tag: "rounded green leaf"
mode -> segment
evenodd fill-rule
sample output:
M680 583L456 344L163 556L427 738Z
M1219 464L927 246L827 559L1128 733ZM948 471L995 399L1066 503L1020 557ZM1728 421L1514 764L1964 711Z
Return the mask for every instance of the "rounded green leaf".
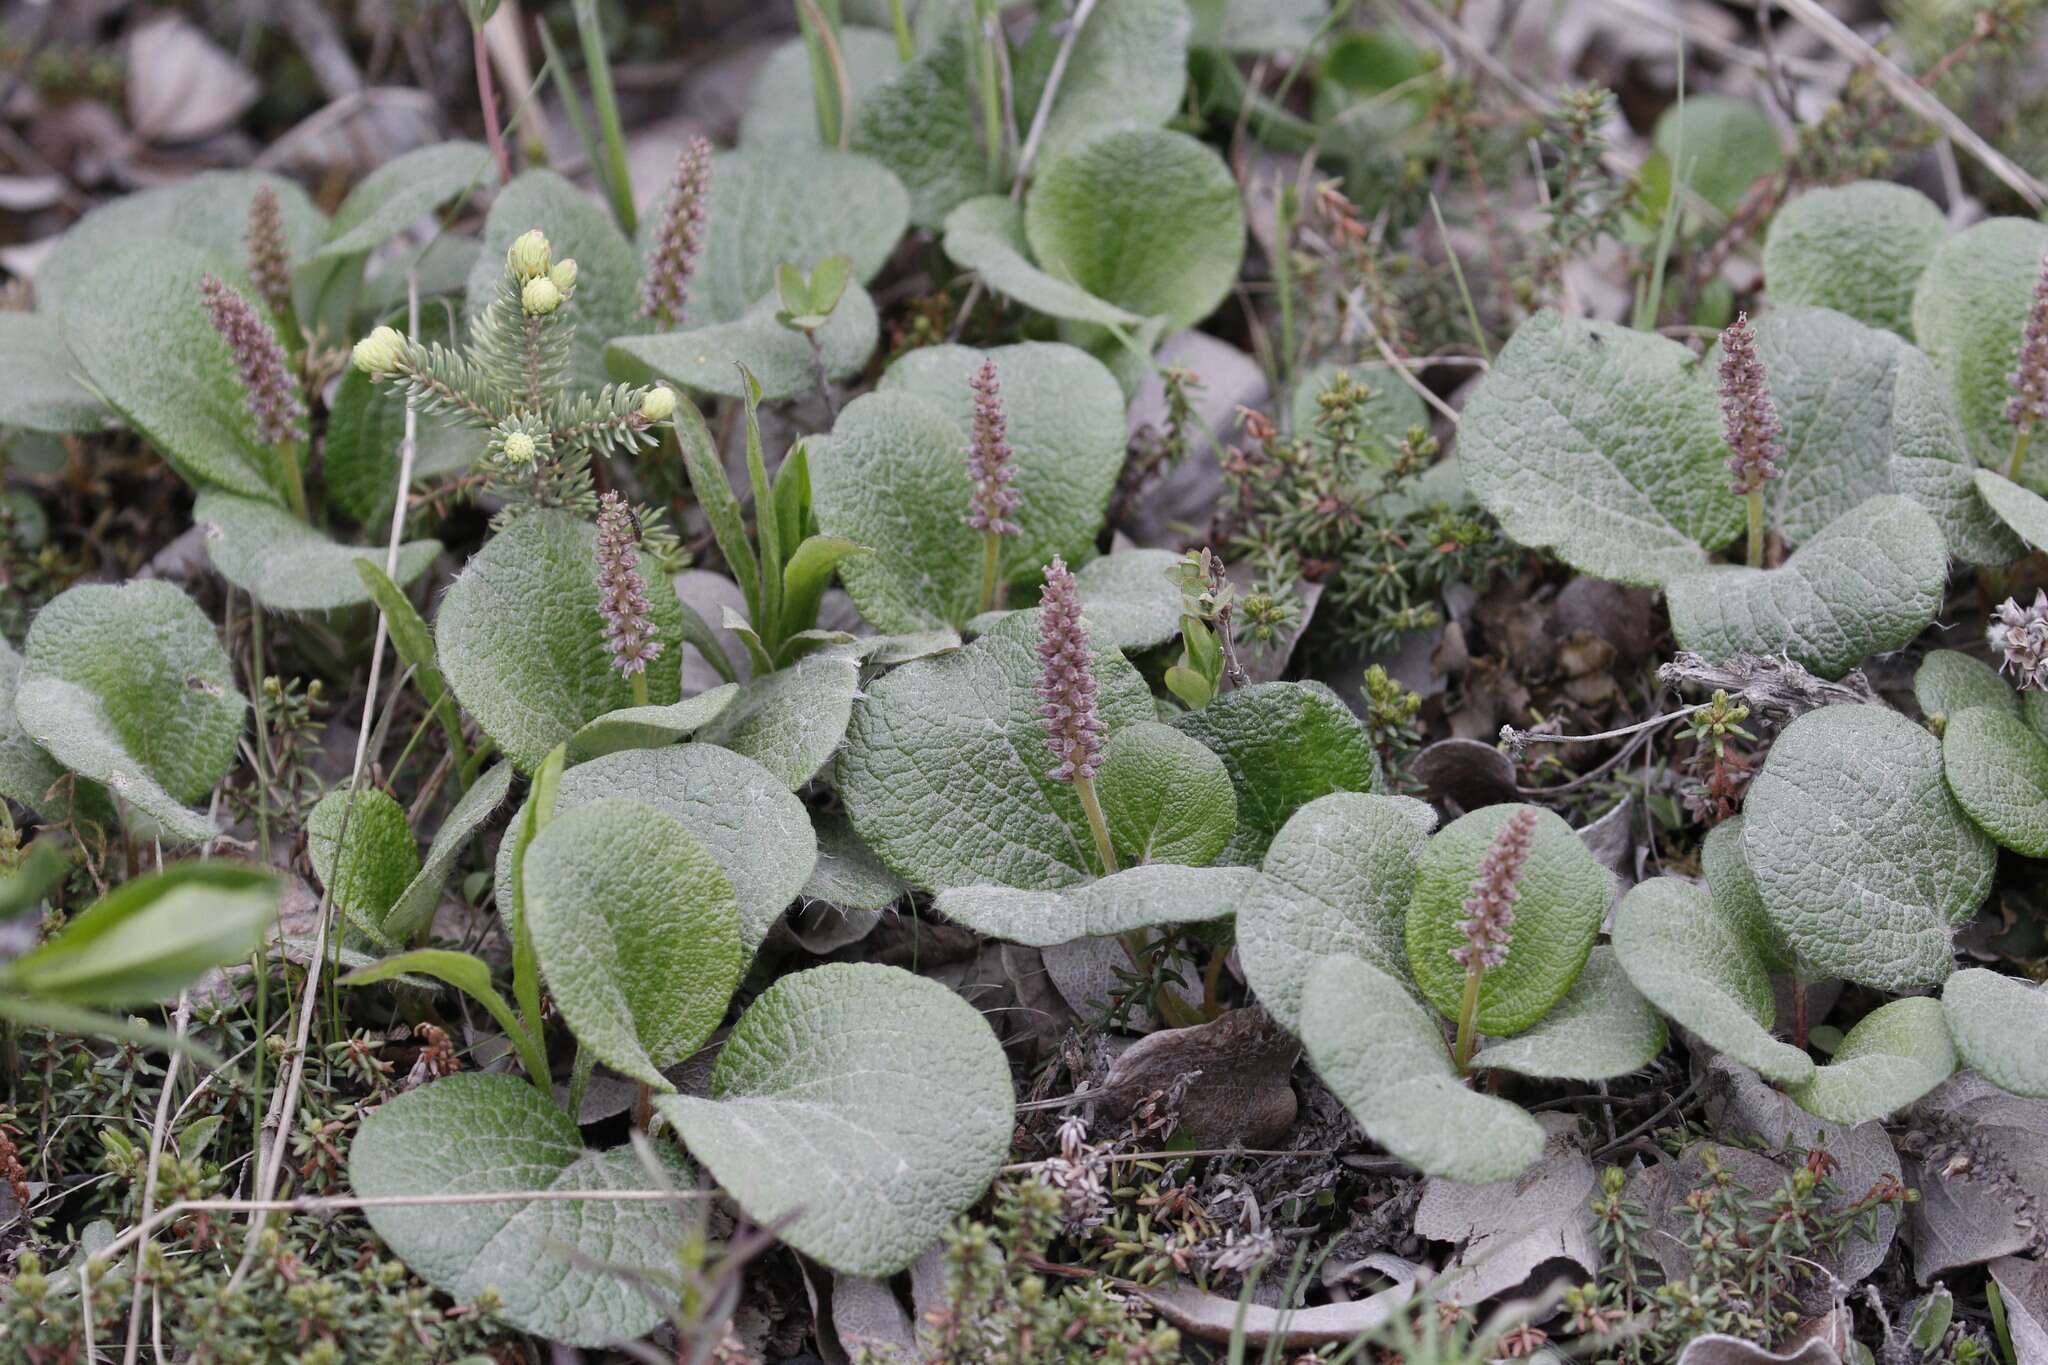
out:
M2048 856L2048 747L2014 711L1983 706L1949 717L1941 742L1943 767L1950 792L1970 818L2001 845L2032 859Z
M1839 678L1870 655L1903 647L1931 623L1940 607L1947 580L1948 552L1940 527L1919 503L1890 494L1874 497L1833 522L1773 570L1719 565L1672 578L1667 585L1673 629L1682 647L1717 660L1740 653L1781 654L1822 677Z
M739 912L731 883L716 860L674 817L629 799L602 799L567 810L544 826L527 850L523 871L526 918L537 959L555 1003L580 1044L611 1069L664 1092L672 1088L659 1069L690 1057L720 1024L742 971Z
M1787 1088L1794 1101L1814 1116L1845 1125L1881 1119L1913 1103L1952 1075L1958 1063L1941 1002L1929 997L1913 997L1890 1002L1873 1011L1848 1032L1829 1063L1818 1068L1810 1081Z
M1039 612L1016 612L965 648L908 663L871 684L855 712L837 768L837 784L855 829L891 869L914 885L932 889L985 883L1047 891L1089 880L1097 874L1092 834L1072 786L1047 776L1058 765L1046 740L1040 699ZM1156 706L1142 679L1116 650L1095 645L1090 660L1108 738L1127 725L1154 720Z
M1237 945L1247 982L1275 1020L1299 1035L1302 991L1315 964L1335 954L1355 957L1400 980L1408 978L1404 925L1417 867L1437 818L1431 807L1410 798L1339 792L1305 803L1282 827L1265 855L1259 880L1238 913Z
M160 580L134 580L120 586L86 585L68 589L43 608L29 630L14 701L17 721L31 739L65 767L96 782L160 822L169 836L192 843L214 833L207 818L185 808L204 799L233 766L247 702L236 689L232 665L203 612L177 588Z
M668 706L633 706L610 712L584 725L569 742L565 759L571 765L625 749L664 747L686 738L722 714L739 694L739 685L727 683Z
M808 271L827 255L844 254L852 259L855 281L866 282L883 266L908 225L911 202L902 182L880 161L855 153L783 142L770 147L744 148L712 158L705 246L692 279L686 321L692 324L737 320L775 289L777 267L787 262ZM658 206L643 217L642 258L661 217Z
M783 402L817 390L817 363L804 334L777 321L778 300L771 294L740 318L686 330L615 337L606 349L607 361L615 374L632 375L641 369L698 394L743 400L747 396L738 366L744 365L761 387L760 402ZM815 332L828 378L839 383L859 375L876 349L880 327L872 298L859 284L849 284L827 322ZM639 320L629 330L639 333L650 324Z
M1029 194L1025 214L1025 231L1039 267L1116 306L1142 316L1166 315L1173 329L1189 326L1209 315L1232 288L1245 250L1245 219L1237 184L1219 155L1187 134L1159 129L1123 129L1094 138L1042 169Z
M761 66L750 87L739 131L740 142L752 150L764 144L790 142L812 146L820 145L810 53L801 36L782 42ZM890 81L902 66L892 32L858 23L841 23L835 29L841 57L847 71L850 94L855 105Z
M840 814L819 811L812 817L819 847L816 863L802 893L806 899L823 902L842 911L878 911L895 903L909 888L861 841L848 820Z
M1096 777L1098 794L1118 857L1128 863L1174 863L1200 867L1211 862L1228 842L1236 823L1236 797L1223 761L1200 742L1167 725L1150 722L1125 727L1105 746L1103 764Z
M1892 415L1890 475L1894 489L1926 507L1941 527L1953 556L1973 565L2004 565L2024 554L2021 542L1995 514L1979 491L1977 464L1956 412L1954 400L1932 362L1920 350L1907 346L1898 353Z
M1939 744L1931 735L1895 711L1877 705L1834 705L1801 715L1781 732L1746 798L1742 847L1764 907L1810 975L1837 975L1880 990L1907 991L1938 984L1952 970L1950 936L1983 902L1995 870L1995 847L1956 804L1943 780Z
M934 904L941 914L979 933L1034 947L1051 947L1084 938L1107 937L1161 925L1208 922L1226 917L1242 904L1258 873L1243 867L1216 868L1155 864L1132 868L1065 890L1034 890L982 885L941 890Z
M1074 572L1076 587L1091 636L1129 652L1148 649L1172 639L1179 633L1183 598L1171 571L1183 558L1168 550L1139 548L1122 550L1087 562ZM985 631L1000 617L996 612L973 617L965 627L971 632Z
M490 152L479 144L466 141L450 141L418 148L383 164L357 183L335 212L328 240L315 255L319 257L338 257L366 253L400 233L441 203L494 184Z
M1915 699L1930 723L1937 715L1953 719L1971 708L1985 706L2016 718L2020 715L2020 699L1991 665L1953 649L1930 650L1915 673L1913 683Z
M434 627L441 666L459 701L522 772L533 772L548 752L592 720L635 703L632 686L610 666L599 609L594 527L565 510L537 510L520 516L484 546L449 587ZM655 634L666 646L664 656L645 672L651 703L663 706L681 699L675 652L681 645L681 609L654 572L650 602ZM652 565L642 556L642 574L652 573Z
M1698 886L1673 877L1657 877L1632 888L1615 909L1612 950L1632 985L1653 1005L1709 1045L1774 1081L1797 1084L1810 1078L1815 1067L1807 1053L1773 1037L1774 997L1764 955L1748 924Z
M2048 992L2039 986L1986 969L1972 968L1955 973L1943 986L1942 1009L1961 1062L2009 1093L2035 1099L2048 1099Z
M1543 1130L1529 1114L1509 1102L1470 1090L1457 1077L1436 1019L1415 1000L1398 980L1355 958L1334 955L1317 963L1308 975L1302 996L1301 1037L1314 1068L1374 1142L1424 1173L1459 1183L1481 1184L1515 1177L1536 1162L1544 1147Z
M742 684L733 700L699 730L696 738L754 759L794 790L807 784L829 760L844 738L858 692L859 664L849 655L816 651L790 665Z
M1104 326L1134 327L1141 318L1037 267L1030 259L1022 208L1001 193L973 198L955 208L945 219L943 242L945 254L964 269L975 271L988 288L1049 317Z
M623 750L566 769L557 794L556 819L578 806L616 796L658 809L679 821L718 861L735 891L741 920L740 945L748 958L757 950L778 918L805 886L817 857L816 838L804 807L775 776L751 760L714 745L690 743L663 748ZM495 882L499 914L509 922L517 915L511 899L511 858L515 841L505 838L498 849Z
M0 367L9 377L0 394L0 426L55 433L96 431L116 419L114 412L78 380L80 367L67 348L54 313L0 312Z
M1048 166L1114 128L1159 128L1178 112L1184 95L1191 19L1185 0L1101 0L1076 36L1067 68L1044 124L1038 166Z
M1595 947L1566 997L1532 1028L1516 1036L1487 1044L1472 1059L1472 1068L1506 1070L1536 1077L1588 1081L1608 1080L1644 1068L1662 1052L1668 1038L1662 1017L1636 989L1618 964L1613 948Z
M1928 197L1906 186L1884 181L1859 181L1844 186L1813 188L1793 199L1774 214L1764 246L1763 265L1773 302L1780 306L1812 305L1837 310L1870 325L1910 338L1912 300L1922 272L1949 231L1944 214Z
M1679 173L1692 190L1725 214L1733 213L1754 181L1777 170L1784 160L1775 127L1761 108L1747 101L1724 96L1695 94L1670 106L1660 118L1652 134L1653 145Z
M309 813L306 824L307 851L316 875L329 892L334 906L357 925L379 938L389 939L382 926L389 911L420 871L420 856L403 808L384 791L366 787L353 793L345 787L329 792Z
M1767 972L1784 975L1796 971L1796 960L1766 910L1744 854L1742 838L1743 818L1739 815L1710 829L1701 847L1702 870L1717 909L1756 950Z
M549 238L553 260L576 259L580 271L567 310L576 327L569 371L575 383L595 389L608 381L602 353L607 339L639 330L641 258L601 203L552 170L536 169L522 173L498 191L486 221L480 253L468 277L464 319L473 321L495 296L506 271L506 252L515 238L537 227Z
M1925 268L1914 296L1912 318L1914 335L1954 393L1962 422L1978 462L2003 468L2012 451L2015 429L2005 416L2018 349L2044 252L2048 252L2048 224L2002 216L1981 222L1940 242ZM2040 450L2029 461L2030 472L2039 469Z
M491 1289L499 1299L496 1318L517 1329L571 1345L598 1347L640 1336L663 1319L684 1223L677 1206L656 1202L515 1199L461 1204L373 1205L364 1212L375 1231L414 1272L463 1303ZM506 1074L457 1074L396 1096L369 1112L349 1151L349 1186L366 1199L536 1191L551 1193L649 1188L652 1178L633 1149L587 1150L575 1122L529 1082ZM655 1144L670 1182L687 1186L687 1175L671 1151Z
M369 558L381 566L386 561L383 547L339 545L273 503L213 489L201 491L191 514L204 535L208 558L224 579L247 592L265 608L281 611L323 611L365 604L372 599L352 566L357 558ZM443 547L431 538L400 545L396 582L410 586L428 569Z
M16 717L15 698L23 658L4 638L0 638L0 799L16 802L40 815L57 818L71 805L61 787L67 776L66 769L30 738ZM86 790L97 791L89 783Z
M60 316L65 340L94 387L191 485L222 487L249 497L281 502L282 472L277 452L259 437L241 377L227 342L212 329L198 290L202 276L212 273L241 291L258 313L268 315L234 255L217 254L181 241L146 240L116 244L74 288Z
M1371 792L1382 784L1377 754L1367 731L1338 696L1323 684L1312 682L1273 682L1238 688L1220 696L1203 709L1175 716L1173 724L1218 754L1230 775L1237 799L1237 829L1217 860L1226 863L1253 863L1262 858L1281 827L1306 803L1336 791Z
M1517 543L1551 551L1581 572L1653 588L1704 565L1707 554L1734 539L1744 525L1742 505L1729 491L1719 411L1710 374L1683 344L1613 324L1571 319L1547 309L1522 324L1473 394L1460 423L1459 465L1470 490Z
M851 136L853 148L872 157L894 172L910 194L912 222L921 227L937 228L955 206L992 189L979 127L976 97L970 86L968 46L964 24L946 24L933 44L857 104Z
M904 1269L941 1236L950 1221L980 1199L1008 1156L1014 1114L1010 1070L999 1041L974 1007L936 982L887 965L838 963L783 977L761 995L735 1025L713 1070L710 1098L663 1096L656 1102L688 1147L757 1224L789 1218L779 1235L791 1246L842 1274L882 1277Z
M1505 959L1482 976L1475 1022L1480 1033L1505 1038L1530 1028L1568 993L1585 963L1613 897L1613 879L1567 823L1553 813L1539 810L1528 857L1516 886L1511 935ZM1434 837L1420 860L1404 926L1409 969L1423 997L1450 1018L1457 1018L1466 984L1466 969L1452 958L1453 949L1467 942L1457 926L1485 856L1510 815L1529 806L1495 805L1459 818Z

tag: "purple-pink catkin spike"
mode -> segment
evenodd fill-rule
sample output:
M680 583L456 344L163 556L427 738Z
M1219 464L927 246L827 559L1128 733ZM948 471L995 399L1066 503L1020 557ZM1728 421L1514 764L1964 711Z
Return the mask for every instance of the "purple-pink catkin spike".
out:
M1089 649L1075 581L1062 559L1056 556L1044 571L1045 581L1041 596L1041 641L1038 649L1043 671L1039 687L1050 746L1060 765L1049 775L1056 782L1092 779L1100 763L1104 729L1097 710L1097 686L1089 668Z
M2044 254L2018 353L2015 370L2007 377L2014 391L2005 409L2006 420L2028 430L2048 416L2048 254Z
M271 445L284 445L303 439L306 409L291 380L283 351L272 329L245 297L210 273L201 278L198 288L212 328L225 340L240 372L249 408L255 418L260 439Z
M660 656L663 646L654 633L645 586L638 565L638 532L630 509L616 491L609 491L601 497L597 525L597 582L600 593L599 611L604 619L604 641L613 666L623 677L632 678Z
M1496 967L1507 957L1520 881L1529 857L1538 820L1537 808L1523 805L1510 814L1494 838L1473 881L1463 907L1467 915L1457 925L1466 942L1450 950L1453 960L1468 970Z
M1782 430L1766 387L1763 367L1756 350L1754 332L1744 312L1722 334L1719 376L1725 440L1732 453L1728 460L1732 492L1740 497L1759 490L1763 484L1780 476Z
M1007 518L1020 505L1021 494L1010 486L1015 476L1011 448L1006 439L1007 423L994 361L986 359L969 381L973 396L972 440L967 449L967 461L974 488L971 510L964 520L971 528L1000 535L1018 535L1022 527Z
M704 243L711 165L711 145L703 136L694 136L687 142L678 159L664 210L646 262L641 314L672 328L684 319L689 285Z
M275 191L266 185L257 190L251 201L245 238L250 276L258 293L276 318L286 317L292 305L289 266L281 207Z

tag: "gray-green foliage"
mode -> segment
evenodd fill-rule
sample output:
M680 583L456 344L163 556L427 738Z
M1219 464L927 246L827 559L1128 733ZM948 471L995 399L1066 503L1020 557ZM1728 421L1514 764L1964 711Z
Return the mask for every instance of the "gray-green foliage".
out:
M315 255L321 257L342 257L370 252L441 204L490 184L492 170L489 150L471 141L449 141L418 148L383 164L359 181L335 211L327 240Z
M1914 676L1913 685L1916 703L1931 722L1937 715L1951 719L1974 707L1986 706L2017 718L2020 714L2019 699L1991 665L1955 650L1941 649L1928 652Z
M113 411L79 381L80 367L67 348L55 316L41 313L0 312L0 365L10 378L0 393L0 426L52 433L84 432L101 428L114 418Z
M689 1058L720 1023L743 967L738 907L730 880L707 849L674 816L628 799L607 798L575 806L547 823L526 851L523 872L525 923L550 994L579 1043L609 1068L661 1091L673 1088L659 1069Z
M1315 1070L1377 1144L1425 1173L1461 1183L1485 1183L1517 1176L1535 1162L1545 1145L1542 1130L1531 1116L1510 1102L1468 1089L1458 1078L1436 1017L1417 1002L1399 980L1357 959L1342 955L1323 958L1308 974L1302 995L1301 1036Z
M1829 1063L1817 1068L1811 1080L1791 1087L1788 1092L1801 1107L1820 1118L1848 1125L1880 1119L1911 1104L1950 1076L1956 1068L1956 1055L1940 1001L1922 996L1891 1001L1862 1018L1843 1038Z
M370 594L352 567L356 558L371 558L381 566L386 560L382 548L337 544L272 502L208 488L196 499L192 515L205 537L207 557L225 580L246 592L265 608L280 611L325 611L368 603ZM417 581L441 551L440 541L428 539L401 544L395 580L406 587Z
M1057 764L1045 736L1037 687L1042 671L1037 655L1039 612L1016 612L965 648L906 664L871 684L855 711L835 777L855 829L891 869L913 884L933 889L981 883L1050 891L1089 879L1098 873L1092 837L1073 787L1047 777ZM1114 650L1095 644L1090 667L1098 683L1100 712L1110 739L1124 726L1155 719L1154 702L1140 675Z
M2001 845L2032 859L2048 856L2048 746L2020 718L2016 709L1982 705L1949 717L1941 740L1944 771L1950 792L1972 821Z
M1992 218L1946 238L1932 254L1913 297L1913 332L1955 394L1962 421L1978 462L2003 466L2013 444L2014 429L2004 416L2018 349L2044 252L2048 252L2048 225L2017 218ZM2039 452L2029 460L2029 472L2039 469Z
M1938 984L1951 970L1950 935L1982 904L1995 870L1995 847L1955 803L1943 779L1939 745L1931 735L1895 711L1876 705L1835 705L1808 712L1782 730L1746 798L1742 847L1766 911L1808 973L1836 975L1882 990L1905 991Z
M158 821L167 836L187 843L212 834L212 822L187 806L202 801L233 765L247 703L236 688L232 665L203 612L178 589L162 581L134 580L120 586L85 585L69 589L41 609L27 636L13 701L20 730L59 763L96 783Z
M1233 914L1251 891L1257 872L1244 867L1196 867L1154 864L1129 868L1097 880L1061 890L1030 890L999 886L956 887L941 891L934 904L941 914L981 933L1034 947L1051 947L1083 938L1112 936L1162 925L1213 921Z
M1980 967L1957 971L1943 986L1942 1005L1947 1025L1961 1062L2010 1093L2036 1099L2048 1099L2048 995L2042 987Z
M1903 347L1898 356L1892 415L1890 475L1894 489L1922 504L1936 518L1955 558L1974 565L2004 565L2024 553L2020 541L1995 513L1978 486L1982 478L1997 477L1979 469L1946 384L1927 355L1915 347Z
M1091 638L1133 653L1164 643L1179 634L1183 597L1170 573L1183 557L1162 549L1133 548L1094 559L1074 571L1075 583ZM987 630L1001 613L985 613L970 619L965 628L971 633Z
M1720 565L1673 577L1666 585L1674 633L1683 647L1717 660L1738 653L1781 654L1822 677L1839 678L1869 655L1897 649L1909 642L1935 618L1946 584L1948 553L1940 527L1923 507L1903 496L1876 495L1832 522L1773 570Z
M1697 194L1724 215L1734 212L1753 182L1777 169L1784 162L1775 127L1762 109L1747 100L1711 94L1693 94L1666 109L1653 131L1651 142L1667 163L1667 179L1673 170Z
M662 1320L666 1277L674 1274L682 1221L676 1208L659 1202L514 1199L498 1203L375 1205L366 1214L379 1236L420 1276L464 1303L491 1289L500 1297L499 1317L517 1328L572 1345L599 1346L640 1335ZM353 1192L368 1199L525 1191L561 1192L648 1188L652 1178L633 1149L587 1150L575 1122L531 1084L508 1075L476 1073L451 1076L395 1097L368 1114L350 1147L348 1177ZM687 1187L687 1174L672 1154L665 1154L662 1179Z
M1141 320L1136 314L1098 298L1066 278L1044 271L1031 259L1022 207L1003 194L978 196L959 205L945 218L943 242L946 255L963 268L975 271L988 288L1049 317L1099 326L1135 327Z
M1074 347L1044 343L1022 343L986 352L955 346L924 347L890 367L877 392L850 403L811 460L814 505L820 528L873 551L840 565L841 578L865 618L881 630L901 632L962 625L979 610L981 533L964 523L973 492L965 455L970 436L973 400L969 381L987 358L996 364L1020 504L1012 517L1022 531L1003 540L1003 575L1021 595L1055 554L1078 563L1088 558L1124 456L1122 395L1105 367Z
M654 748L679 742L720 716L738 697L739 684L724 684L674 704L625 707L584 724L569 741L565 758L572 765L624 749Z
M1418 863L1436 821L1431 807L1410 798L1341 792L1303 804L1279 831L1265 854L1260 878L1238 913L1237 944L1247 981L1263 1006L1282 1024L1299 1034L1302 991L1310 972L1324 957L1350 954L1399 979L1408 976L1404 924Z
M0 638L0 798L18 803L38 813L58 811L69 805L59 788L67 782L67 770L40 747L23 728L16 714L15 697L23 658L4 638Z
M356 791L338 787L315 805L306 820L307 851L316 875L326 888L335 908L361 929L379 939L387 937L382 927L389 911L421 871L421 859L404 810L388 793L366 786Z
M1780 306L1810 305L1836 309L1872 326L1910 337L1912 300L1922 273L1949 229L1940 208L1913 188L1885 181L1858 181L1847 185L1815 187L1802 193L1776 211L1764 244L1763 265L1773 302Z
M1613 949L1620 966L1636 989L1662 1012L1709 1045L1773 1080L1797 1084L1810 1078L1815 1068L1805 1052L1773 1037L1774 996L1764 954L1753 933L1753 925L1729 911L1721 897L1675 877L1657 877L1632 888L1614 912Z
M1175 115L1182 104L1191 21L1184 0L1101 0L1079 33L1061 86L1045 121L1039 165L1050 167L1068 154L1118 128L1157 129Z
M968 40L960 24L948 25L934 44L861 101L855 113L851 145L882 163L897 175L910 193L912 223L936 229L955 206L992 189L979 133L975 96L970 86Z
M1716 825L1707 835L1701 846L1701 866L1717 911L1729 920L1759 955L1767 971L1774 973L1792 973L1797 963L1778 928L1765 909L1743 851L1743 819L1740 815Z
M1217 753L1230 775L1237 799L1237 828L1216 861L1227 863L1254 863L1263 858L1276 833L1301 806L1335 791L1372 792L1382 784L1379 762L1368 732L1334 691L1316 682L1274 682L1239 688L1221 695L1204 709L1178 715L1172 723Z
M794 790L803 786L824 766L845 736L858 691L859 665L854 659L841 653L819 652L805 656L789 666L749 680L698 733L698 738L755 760Z
M1126 863L1172 863L1200 866L1211 862L1227 843L1236 826L1236 799L1227 770L1213 751L1179 731L1161 723L1142 723L1125 727L1105 747L1102 767L1096 777L1098 793L1117 856Z
M539 510L522 515L487 543L449 587L436 618L435 635L443 670L460 703L523 771L532 772L552 747L571 738L585 723L634 703L632 686L612 668L604 644L596 571L594 527L565 510ZM679 700L680 608L656 573L647 594L656 636L666 644L664 655L645 671L651 702L664 705ZM642 557L643 575L653 567Z
M1707 554L1733 540L1743 525L1742 506L1729 490L1717 402L1710 375L1686 347L1674 341L1610 324L1573 320L1547 310L1520 326L1466 407L1460 426L1460 467L1471 490L1513 540L1550 551L1584 572L1624 582L1656 587L1705 565Z
M742 952L751 958L783 911L805 886L816 858L817 841L804 807L778 778L753 761L711 744L689 743L658 748L621 750L566 769L557 796L557 817L583 804L614 797L627 798L671 815L714 856L734 888L740 911ZM517 914L511 898L511 860L515 839L501 840L495 876L499 914L509 920Z
M1512 930L1504 961L1482 973L1475 1023L1481 1033L1506 1037L1527 1030L1562 1000L1583 968L1613 896L1613 878L1568 825L1552 812L1539 811L1527 858L1515 887ZM1438 832L1420 858L1404 928L1409 970L1423 997L1450 1018L1458 1018L1468 970L1451 956L1454 949L1467 941L1457 924L1469 915L1464 906L1489 849L1512 814L1532 807L1496 804L1462 817Z
M803 37L793 37L778 46L760 68L749 91L740 126L740 143L752 151L768 144L794 143L816 147L820 142L813 95L811 60ZM893 33L863 22L842 22L836 35L855 106L894 77L901 65Z
M1609 947L1595 947L1567 994L1531 1028L1513 1036L1488 1043L1472 1057L1473 1069L1500 1069L1536 1077L1598 1082L1627 1074L1646 1066L1662 1052L1668 1039L1662 1016L1633 986Z
M745 381L738 368L743 365L761 387L761 401L780 403L816 389L816 362L805 335L776 321L778 301L771 293L738 318L684 330L614 337L605 354L615 374L651 373L696 393L736 399L745 398ZM874 352L879 336L879 323L872 297L857 284L849 284L827 322L815 332L828 378L837 383L858 375Z
M838 963L783 977L757 998L726 1040L713 1073L710 1097L664 1096L657 1103L695 1157L758 1224L789 1217L779 1234L790 1245L845 1275L888 1276L906 1267L938 1238L950 1221L980 1198L1007 1156L1014 1114L1010 1071L1000 1043L975 1008L940 984L890 966Z
M509 793L514 767L501 761L476 780L445 817L435 833L421 867L387 911L382 926L388 936L402 941L431 920L446 882L467 845L503 803Z
M1974 487L1983 503L2004 527L2027 546L2038 549L2048 545L2048 501L1991 469L1978 469L1973 476Z
M1216 152L1183 133L1157 129L1128 129L1106 133L1047 166L1039 175L1026 202L1025 232L1039 267L1116 306L1142 316L1165 315L1173 328L1191 325L1213 312L1235 281L1245 248L1245 218L1236 182Z

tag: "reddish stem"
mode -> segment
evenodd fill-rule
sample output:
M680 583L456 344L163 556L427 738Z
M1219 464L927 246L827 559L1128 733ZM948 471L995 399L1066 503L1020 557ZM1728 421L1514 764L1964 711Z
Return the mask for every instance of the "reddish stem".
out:
M511 163L502 136L487 44L482 25L473 27L473 57L481 106L489 147L497 163L502 182L509 182L512 177Z

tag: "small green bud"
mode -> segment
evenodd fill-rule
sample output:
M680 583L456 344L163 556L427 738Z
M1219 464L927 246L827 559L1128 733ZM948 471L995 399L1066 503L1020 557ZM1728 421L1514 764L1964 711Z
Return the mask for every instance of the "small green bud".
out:
M514 431L505 436L503 444L503 453L508 462L519 465L529 464L536 458L537 447L533 437L528 433L521 431Z
M676 407L676 396L673 390L665 386L658 386L648 390L643 397L638 410L641 416L652 423L670 419Z
M550 278L544 275L530 280L522 287L521 300L525 313L534 316L544 316L552 313L560 306L563 297L561 291Z
M575 259L571 258L556 263L548 273L549 278L560 292L565 296L573 290L578 276L578 267Z
M507 253L507 266L522 282L547 275L551 264L551 247L543 232L537 228L528 231L515 239Z
M357 369L372 376L388 373L398 367L404 354L405 340L402 334L391 326L378 326L367 336L358 341L352 349L352 362Z

